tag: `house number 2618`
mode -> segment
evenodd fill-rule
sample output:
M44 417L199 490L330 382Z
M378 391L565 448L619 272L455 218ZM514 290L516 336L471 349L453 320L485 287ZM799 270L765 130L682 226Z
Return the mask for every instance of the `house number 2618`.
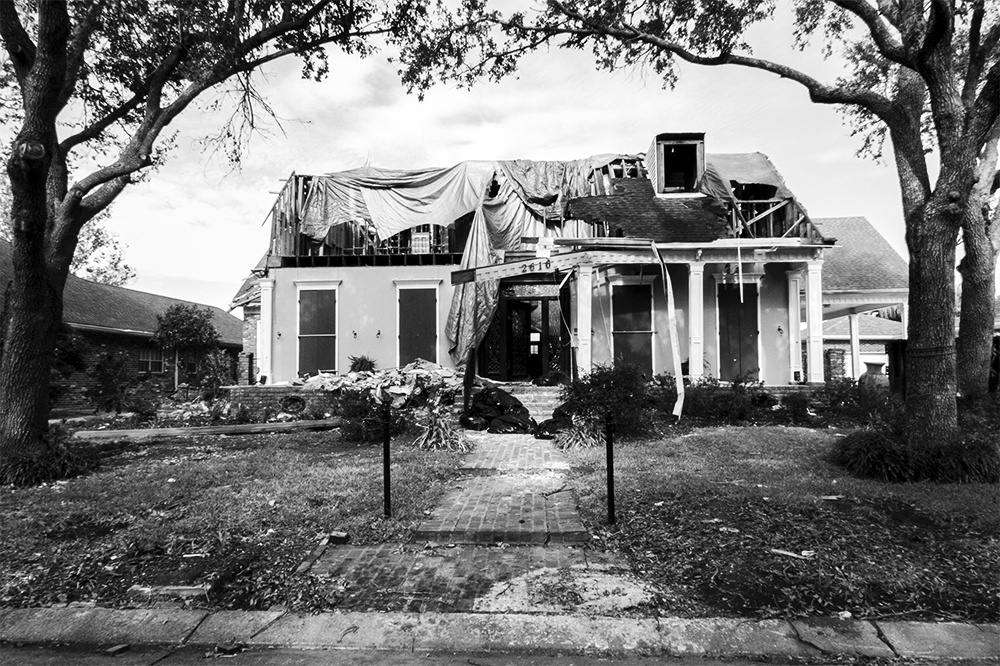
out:
M521 272L524 273L546 270L551 268L551 260L547 259L545 261L531 262L532 263L523 264Z

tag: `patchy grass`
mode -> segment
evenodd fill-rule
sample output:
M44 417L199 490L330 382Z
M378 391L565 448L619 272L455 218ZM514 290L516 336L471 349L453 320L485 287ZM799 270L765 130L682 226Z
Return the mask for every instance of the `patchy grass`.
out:
M32 488L0 488L0 596L1 606L34 606L73 601L93 601L111 607L128 605L127 589L133 585L211 585L209 604L218 608L254 609L279 604L302 610L325 608L330 600L319 597L327 587L292 572L327 532L346 531L354 544L402 540L436 500L457 468L454 452L426 451L403 445L394 446L392 472L393 519L382 518L382 469L380 448L359 446L326 433L289 434L178 439L160 442L104 446L101 470L88 476Z
M659 586L656 609L668 615L789 617L849 613L856 617L997 622L1000 614L1000 488L994 484L892 484L854 478L826 460L838 434L797 428L707 428L667 440L616 445L616 495L618 525L606 524L606 484L604 448L569 451L585 522L612 547L626 554L636 572Z

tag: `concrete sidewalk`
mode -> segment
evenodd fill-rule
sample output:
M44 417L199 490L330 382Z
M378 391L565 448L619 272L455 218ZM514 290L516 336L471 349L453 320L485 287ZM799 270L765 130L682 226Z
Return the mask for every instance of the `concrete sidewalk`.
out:
M769 659L851 657L1000 660L1000 625L842 620L783 621L773 620L590 617L581 615L543 615L472 613L325 613L312 615L278 612L215 612L175 609L118 610L95 608L0 609L0 640L9 646L43 645L161 647L197 646L208 650L220 647L385 651L414 654L448 651L545 655L574 654L598 656L653 656Z

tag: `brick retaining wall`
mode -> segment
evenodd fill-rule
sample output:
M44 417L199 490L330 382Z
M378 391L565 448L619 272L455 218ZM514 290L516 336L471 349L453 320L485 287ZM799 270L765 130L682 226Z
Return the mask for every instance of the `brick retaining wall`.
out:
M339 399L333 392L314 389L307 389L301 386L261 385L239 385L222 388L224 398L235 404L241 404L254 411L270 408L276 412L281 411L283 401L290 397L298 397L305 401L306 405L304 411L308 413L331 413L336 414L339 410Z

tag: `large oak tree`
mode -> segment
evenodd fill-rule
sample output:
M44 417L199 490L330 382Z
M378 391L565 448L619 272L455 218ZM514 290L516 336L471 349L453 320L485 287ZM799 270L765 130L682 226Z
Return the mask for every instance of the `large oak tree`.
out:
M424 13L422 0L0 0L0 35L6 55L0 70L0 115L18 128L6 161L12 196L10 211L13 276L4 288L0 329L0 483L33 478L57 452L47 441L48 383L54 342L61 322L63 289L82 230L158 159L165 129L203 94L225 83L235 89L250 122L259 93L254 87L252 73L271 61L294 54L302 59L304 76L322 78L328 67L324 49L333 48L364 55L373 51L373 38L392 41L402 38ZM221 134L238 142L239 121ZM79 164L97 164L88 170Z
M443 76L454 76L468 85L483 77L499 79L513 73L522 54L550 45L590 50L602 68L647 67L673 85L678 61L704 66L736 66L770 73L800 83L814 103L840 105L873 153L888 140L898 173L910 260L909 337L906 371L906 431L909 439L946 438L957 428L957 365L962 369L962 389L969 394L986 391L993 316L993 288L1000 234L998 212L988 204L996 172L1000 106L1000 4L979 0L795 0L795 41L803 46L812 39L822 40L827 54L841 59L845 74L836 81L823 81L795 67L755 56L746 41L749 28L772 19L775 0L548 0L540 10L505 14L491 7L488 0L464 0L456 12L439 6L442 28L424 34L405 51L404 79L421 91ZM961 328L956 362L954 270L960 233L964 246ZM939 163L936 173L928 158L932 153Z

